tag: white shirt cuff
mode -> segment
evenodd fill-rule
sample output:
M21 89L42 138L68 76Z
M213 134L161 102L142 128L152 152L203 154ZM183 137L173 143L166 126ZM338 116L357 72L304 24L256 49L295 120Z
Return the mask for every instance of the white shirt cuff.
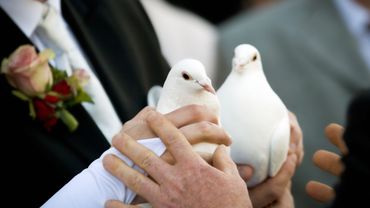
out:
M123 183L104 169L102 162L103 157L107 154L113 154L117 156L121 159L126 162L126 164L143 173L145 172L138 167L130 160L113 147L103 153L101 157L93 162L89 167L76 176L45 203L42 207L83 207L98 208L104 207L104 203L108 200L113 199L122 201L128 204L132 202L136 194L125 186ZM160 156L165 152L166 148L165 146L159 138L154 138L150 139L140 140L138 142L153 151L156 155Z

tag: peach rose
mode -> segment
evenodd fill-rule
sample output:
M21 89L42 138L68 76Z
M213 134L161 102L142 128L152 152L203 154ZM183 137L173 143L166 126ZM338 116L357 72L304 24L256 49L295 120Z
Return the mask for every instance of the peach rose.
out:
M38 54L33 46L29 45L24 45L19 47L16 51L11 54L9 58L2 61L1 68L1 73L5 74L10 84L14 87L18 89L25 94L32 97L45 92L47 88L47 86L51 86L53 82L52 72L47 62L54 57L54 53L48 49Z

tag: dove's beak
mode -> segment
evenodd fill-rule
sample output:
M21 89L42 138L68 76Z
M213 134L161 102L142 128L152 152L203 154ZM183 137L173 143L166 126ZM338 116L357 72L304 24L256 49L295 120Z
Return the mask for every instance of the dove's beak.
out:
M198 82L201 87L207 91L213 94L216 94L216 92L212 85L204 82Z

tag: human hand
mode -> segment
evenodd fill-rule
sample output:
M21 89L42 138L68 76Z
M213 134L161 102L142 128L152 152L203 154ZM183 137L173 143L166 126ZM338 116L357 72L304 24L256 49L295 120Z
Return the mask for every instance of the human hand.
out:
M313 161L315 165L324 171L336 176L340 176L344 169L344 167L341 161L341 156L335 153L324 150L318 150L313 157ZM323 203L327 203L334 199L335 195L335 191L332 187L322 183L315 181L309 181L306 186L306 193L312 198L318 201ZM348 150L344 142L343 137L344 128L337 124L331 124L326 127L325 132L326 136L332 144L336 146L340 151L344 155L348 153Z
M218 124L218 119L217 115L207 108L199 105L189 105L186 106L164 115L164 116L180 130L188 140L189 144L194 144L202 142L206 142L218 144L223 144L227 146L231 145L231 138ZM136 139L142 139L156 137L155 133L150 128L146 120L146 115L155 109L147 107L142 110L133 118L125 123L121 131ZM168 162L174 162L170 153L167 150L161 157ZM211 161L213 155L200 155L207 161Z
M136 142L133 138L123 132L116 136L113 140L113 146L131 159L149 174L153 180L145 176L128 166L118 158L112 155L105 156L103 160L104 167L113 175L126 184L129 188L149 201L155 207L251 207L248 192L244 182L240 177L235 164L227 153L225 145L220 145L215 152L213 158L213 167L208 164L198 155L194 152L183 134L169 121L165 117L152 110L146 117L146 121L155 134L159 136L165 144L167 148L174 158L175 164L173 165L166 163L152 152ZM109 202L107 206L112 205Z
M284 195L287 189L290 190L291 179L294 175L297 163L297 158L296 154L289 154L286 161L281 168L276 176L269 178L260 184L250 189L249 190L249 195L252 202L254 208L262 208L267 206L278 202L284 199L284 204L286 204L286 200L288 197Z
M290 122L290 143L289 154L293 153L297 155L297 165L299 165L302 163L304 155L303 138L303 134L300 126L296 117L293 113L289 111L288 113Z
M291 184L292 182L290 180L288 187L285 188L283 193L281 197L272 203L264 207L265 208L294 208L294 199L291 192Z

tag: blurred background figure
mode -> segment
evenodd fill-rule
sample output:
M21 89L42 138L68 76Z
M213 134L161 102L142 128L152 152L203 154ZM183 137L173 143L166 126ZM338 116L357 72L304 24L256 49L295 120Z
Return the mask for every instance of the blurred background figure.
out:
M217 59L218 33L217 28L218 24L226 20L242 11L255 9L282 0L238 0L218 1L204 0L200 1L192 0L141 0L158 36L163 54L170 64L173 65L182 59L188 57L200 60L205 66L209 76L213 81L216 77L217 65Z
M329 184L334 183L334 178L315 169L310 161L315 149L327 149L334 151L324 138L323 131L326 125L331 122L344 123L346 106L352 96L356 91L370 86L370 31L369 27L370 19L370 0L295 0L282 3L266 10L252 13L242 14L227 22L220 27L220 59L218 84L221 84L230 70L234 47L241 43L249 43L254 45L260 50L266 76L272 86L292 112L296 113L305 137L305 160L297 171L293 181L292 192L295 198L296 206L300 208L322 207L304 194L305 183L311 178Z
M141 0L142 3L155 29L160 43L162 52L165 57L172 66L179 61L185 58L193 58L201 61L206 68L208 76L213 80L215 76L217 49L217 28L209 22L199 16L188 11L172 5L164 0Z

